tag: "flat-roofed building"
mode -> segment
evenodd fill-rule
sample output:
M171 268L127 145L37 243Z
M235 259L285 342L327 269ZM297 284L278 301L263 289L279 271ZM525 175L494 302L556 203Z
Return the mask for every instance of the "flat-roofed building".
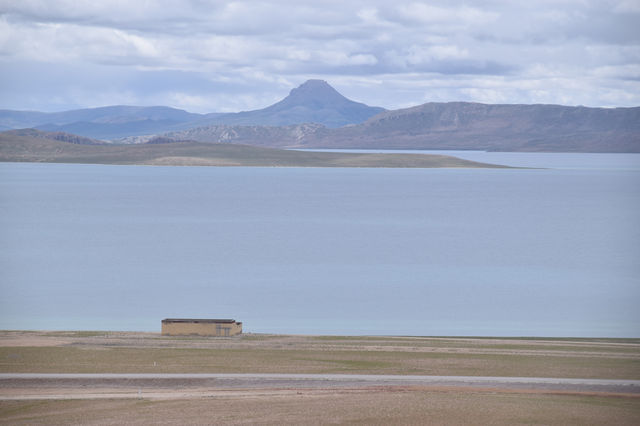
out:
M162 335L174 336L183 335L215 336L216 337L229 337L242 333L242 323L231 319L164 319L162 322Z

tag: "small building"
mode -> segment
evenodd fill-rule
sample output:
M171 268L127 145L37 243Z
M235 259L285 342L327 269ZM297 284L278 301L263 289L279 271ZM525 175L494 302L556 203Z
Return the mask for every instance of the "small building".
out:
M237 335L242 333L242 323L231 319L162 319L162 335L174 336L183 335L216 336L214 337L227 337Z

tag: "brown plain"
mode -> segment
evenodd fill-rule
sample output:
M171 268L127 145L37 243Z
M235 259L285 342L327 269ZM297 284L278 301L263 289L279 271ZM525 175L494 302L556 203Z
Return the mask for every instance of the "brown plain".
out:
M98 332L38 332L0 331L0 372L7 373L313 373L444 375L640 379L640 339L556 339L294 336L247 334L232 338L168 337L153 333ZM390 386L352 389L241 389L210 391L159 390L155 396L141 399L114 395L97 399L47 399L46 392L32 400L10 400L9 389L0 389L0 424L428 424L640 424L640 398L636 395L500 389ZM50 389L46 391L58 396L64 389Z

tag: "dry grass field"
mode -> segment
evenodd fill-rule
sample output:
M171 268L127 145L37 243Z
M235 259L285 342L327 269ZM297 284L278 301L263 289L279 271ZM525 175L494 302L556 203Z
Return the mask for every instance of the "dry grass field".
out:
M0 403L0 423L18 425L116 424L259 424L264 425L301 424L349 424L372 425L406 424L455 425L637 425L640 417L638 399L612 397L530 394L451 390L392 390L381 391L354 391L344 390L327 392L311 391L260 393L189 399L156 400L116 399L108 400L4 401Z
M554 339L292 336L246 334L233 338L166 337L153 333L95 332L38 332L0 331L0 373L309 373L492 376L640 379L640 339ZM49 389L32 399L10 400L18 391L0 387L0 424L499 424L617 424L640 424L640 399L639 395L513 389L390 386L386 387L327 389L221 389L213 392L202 389L183 393L178 389L152 395L147 388L140 398L115 394L97 399L65 399L55 395L64 394L64 389Z
M0 331L0 372L36 373L312 373L444 375L640 379L640 340L626 339L523 339L386 337L304 336L245 334L236 338L168 337L153 333L100 332L38 332Z

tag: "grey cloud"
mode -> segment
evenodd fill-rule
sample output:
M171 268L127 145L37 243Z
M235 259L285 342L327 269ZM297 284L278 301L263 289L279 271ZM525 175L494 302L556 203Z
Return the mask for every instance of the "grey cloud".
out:
M182 35L210 34L231 35L260 35L286 32L300 23L332 26L349 23L349 17L336 8L306 6L302 3L293 1L253 2L244 1L232 2L208 1L172 1L138 2L117 1L103 2L72 2L68 1L26 0L16 2L6 1L0 2L0 13L17 22L28 22L73 24L91 27L105 27L147 33L156 33Z
M512 74L517 71L517 67L513 65L505 64L493 61L475 60L457 60L455 61L441 61L428 65L421 66L418 70L428 72L434 72L442 74L451 75L503 75Z
M590 41L616 45L627 45L640 43L640 13L617 14L613 14L602 11L597 11L586 19L571 26L567 30L567 34L571 37L580 38L584 38Z
M396 64L382 60L374 64L349 65L333 66L319 62L303 64L298 64L287 71L292 74L317 73L328 75L375 75L405 73L435 73L453 76L462 75L506 75L513 74L518 68L513 65L484 60L435 60L418 64Z

